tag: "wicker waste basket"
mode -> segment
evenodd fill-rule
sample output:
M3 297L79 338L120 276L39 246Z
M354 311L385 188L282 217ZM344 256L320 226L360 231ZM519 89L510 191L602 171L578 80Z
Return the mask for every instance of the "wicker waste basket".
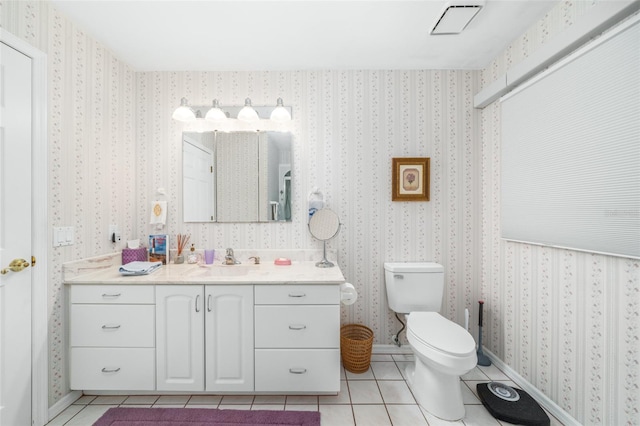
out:
M341 354L344 368L350 372L355 373L364 373L369 369L371 358L373 335L372 330L365 326L356 324L343 325L340 330Z

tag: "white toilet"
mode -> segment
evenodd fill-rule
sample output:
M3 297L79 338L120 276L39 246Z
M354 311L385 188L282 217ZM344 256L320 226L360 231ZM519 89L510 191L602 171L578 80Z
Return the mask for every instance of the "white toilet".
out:
M444 288L444 266L434 263L385 263L385 280L389 306L394 312L407 314L407 337L415 356L415 363L406 368L407 380L419 404L436 417L450 421L462 419L465 414L461 391L460 377L475 367L477 363L475 341L469 332L459 325L445 318L438 313L441 307Z

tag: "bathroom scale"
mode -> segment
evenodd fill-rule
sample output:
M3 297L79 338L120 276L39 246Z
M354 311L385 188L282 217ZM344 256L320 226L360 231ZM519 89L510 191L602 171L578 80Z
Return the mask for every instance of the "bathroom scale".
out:
M490 413L494 417L499 420L503 420L510 423L516 424L536 426L550 426L550 420L546 413L534 399L526 392L498 382L492 382L488 383L480 383L476 386L478 394L482 403Z

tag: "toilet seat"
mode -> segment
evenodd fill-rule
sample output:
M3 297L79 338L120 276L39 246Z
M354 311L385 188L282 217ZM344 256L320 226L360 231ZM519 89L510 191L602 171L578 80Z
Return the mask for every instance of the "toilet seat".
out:
M455 357L467 357L476 353L475 343L474 339L464 328L453 322L445 318L436 312L413 312L408 317L407 331L416 339L418 343L438 352Z

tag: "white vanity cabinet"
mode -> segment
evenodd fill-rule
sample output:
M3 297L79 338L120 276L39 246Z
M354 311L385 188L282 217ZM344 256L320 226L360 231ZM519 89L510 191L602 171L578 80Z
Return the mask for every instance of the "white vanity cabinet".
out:
M340 312L340 294L338 286L320 285L275 285L271 286L255 286L255 392L338 392L340 388L339 378L340 358L339 346Z
M155 390L155 308L154 287L139 285L75 285L71 287L70 300L70 353L70 388L80 390Z
M253 285L156 285L157 384L157 390L182 391L254 391L253 307Z
M70 387L74 390L123 392L242 394L334 394L340 391L340 284L345 280L338 268L316 268L313 261L297 261L287 266L270 264L233 266L165 265L149 275L121 277L116 268L102 268L80 275L78 270L94 267L93 261L73 268L65 279L69 292Z

